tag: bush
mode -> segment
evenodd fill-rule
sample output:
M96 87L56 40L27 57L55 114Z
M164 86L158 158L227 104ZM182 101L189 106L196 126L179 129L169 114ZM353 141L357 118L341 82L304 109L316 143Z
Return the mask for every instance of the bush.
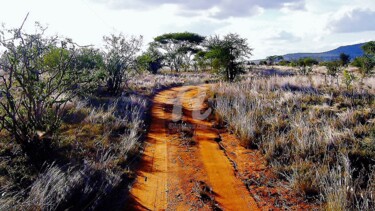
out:
M362 56L364 57L359 57L355 58L353 62L352 63L353 66L358 67L360 72L362 75L362 77L365 77L371 73L375 65L375 62L371 57L367 56Z
M15 141L20 144L24 152L31 156L37 156L44 146L48 145L48 140L53 137L57 129L59 128L63 110L67 102L77 95L80 91L79 87L89 82L89 78L85 71L75 69L74 64L76 53L75 45L69 40L61 40L55 37L47 37L43 34L44 29L38 25L36 34L27 34L21 29L1 30L0 46L6 50L2 57L0 67L4 72L0 77L2 81L0 85L0 91L1 95L0 102L1 128L6 130L13 136Z
M310 72L312 71L312 67L313 65L317 65L319 62L316 60L312 58L306 57L308 58L300 58L299 60L292 63L292 66L296 66L299 67L300 73L304 75L306 75Z
M118 94L124 81L132 68L135 69L136 59L136 53L139 52L142 45L142 37L134 37L128 38L121 34L117 36L112 34L112 35L104 37L106 51L105 52L104 61L106 72L107 88L109 93L114 94Z
M162 68L162 57L156 50L152 50L152 48L148 50L148 51L137 57L137 63L138 69L142 70L146 70L152 73L152 74L156 74L159 69Z

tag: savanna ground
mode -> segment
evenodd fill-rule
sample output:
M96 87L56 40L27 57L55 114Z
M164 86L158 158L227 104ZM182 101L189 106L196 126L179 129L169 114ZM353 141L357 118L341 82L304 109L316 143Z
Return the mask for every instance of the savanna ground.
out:
M230 163L233 173L247 188L249 196L255 200L258 207L265 210L276 209L371 210L375 203L372 195L374 191L373 178L375 129L374 94L375 79L371 77L355 81L350 87L344 86L342 75L338 80L312 73L308 76L300 75L294 69L276 68L272 71L268 68L254 68L235 83L220 82L211 84L206 104L215 110L208 120L215 131L216 142ZM142 158L146 140L153 96L161 90L171 87L189 84L201 84L216 78L208 73L200 74L187 73L176 75L155 75L147 74L133 78L128 82L129 91L118 97L99 96L88 99L74 99L66 109L59 139L59 145L44 155L53 157L61 156L60 163L32 168L24 168L27 159L21 155L17 145L6 141L9 136L2 131L1 171L2 209L60 209L68 205L83 209L96 209L111 207L118 209L127 207L126 197L137 174L137 164ZM214 190L199 155L200 135L189 135L190 131L175 131L174 136L181 137L175 149L176 168L176 178L183 178L186 183L186 190L175 190L177 194L185 200L181 202L186 207L197 209L212 209L221 208L215 199ZM177 170L179 162L188 162L191 166Z

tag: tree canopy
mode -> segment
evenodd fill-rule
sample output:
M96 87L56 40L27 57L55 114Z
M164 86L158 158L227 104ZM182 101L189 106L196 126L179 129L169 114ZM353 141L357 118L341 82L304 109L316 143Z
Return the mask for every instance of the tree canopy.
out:
M365 54L373 56L375 56L375 41L371 41L369 42L368 42L362 46L362 48L365 53Z
M156 74L158 70L162 67L162 63L163 57L156 49L151 46L147 49L147 51L137 57L137 64L138 68L142 70L146 70L154 74Z
M215 58L218 62L219 68L219 72L223 74L228 81L233 81L237 75L243 71L243 66L245 59L251 57L252 48L250 48L245 38L241 38L238 34L231 34L225 35L222 39L218 36L214 36L210 37L207 41L206 46L208 50L207 55L208 58Z
M165 65L169 66L172 70L179 71L182 66L184 66L186 70L190 67L193 56L198 51L197 46L201 44L205 39L205 37L194 33L186 32L180 33L170 33L164 34L154 38L154 42L151 45L160 50L160 52L163 56Z
M163 44L167 44L171 42L176 44L179 43L186 42L195 44L199 44L203 42L204 41L205 37L202 36L194 33L187 32L183 32L181 33L169 33L158 36L154 38L154 41Z
M276 62L280 61L284 59L283 56L277 55L272 55L274 56L269 56L265 59L268 61L268 65L272 65Z

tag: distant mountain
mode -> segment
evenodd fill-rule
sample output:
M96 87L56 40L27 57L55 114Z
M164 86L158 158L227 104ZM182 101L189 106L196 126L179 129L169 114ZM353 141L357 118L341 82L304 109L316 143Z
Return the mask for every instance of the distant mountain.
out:
M339 54L344 53L350 55L350 58L353 59L357 57L363 56L364 52L361 48L365 43L361 43L361 44L350 45L346 46L342 46L336 49L330 51L319 53L301 53L287 54L283 56L285 60L297 60L300 58L311 57L316 59L320 61L329 61L339 59Z

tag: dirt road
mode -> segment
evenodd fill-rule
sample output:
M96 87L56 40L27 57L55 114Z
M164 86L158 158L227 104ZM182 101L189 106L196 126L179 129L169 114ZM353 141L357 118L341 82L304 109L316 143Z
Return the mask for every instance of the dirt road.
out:
M232 210L259 210L256 203L241 180L236 177L232 164L220 148L218 142L218 134L204 114L210 112L203 101L205 94L209 89L209 84L200 86L189 86L173 88L159 93L155 97L151 113L152 117L150 129L147 139L147 143L135 183L131 190L131 198L128 204L127 210L209 210L213 209Z

